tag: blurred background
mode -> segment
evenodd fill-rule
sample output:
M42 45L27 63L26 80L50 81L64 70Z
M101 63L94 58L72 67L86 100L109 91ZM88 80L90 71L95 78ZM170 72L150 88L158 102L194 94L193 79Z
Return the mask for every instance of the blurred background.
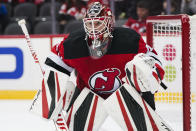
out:
M93 0L87 1L89 0L0 0L0 130L5 131L39 131L43 130L52 131L56 130L52 122L45 121L39 117L29 113L28 110L37 91L41 86L42 75L38 65L35 64L25 40L22 32L17 22L22 19L26 20L26 25L28 29L34 49L35 49L40 60L40 63L43 64L46 57L54 45L62 41L65 35L80 28L83 28L82 19L85 15L86 9ZM118 27L130 28L135 30L142 35L145 41L146 39L146 20L148 16L165 15L187 14L191 16L196 14L196 0L99 0L111 8L115 17L115 26ZM164 119L167 122L173 127L175 131L183 131L182 100L182 94L177 93L173 93L161 94L162 93L156 94L155 99L157 103L157 111ZM120 131L120 127L110 118L108 118L104 125L101 127L100 131L113 130ZM181 66L178 71L173 70L166 73L170 75L172 80L169 82L178 86L179 80L181 80ZM194 93L193 100L196 108L196 96ZM196 129L196 121L193 121L193 130ZM179 50L176 50L176 55L180 55ZM179 45L175 38L173 41ZM160 49L160 53L164 51L161 47ZM170 40L168 44L173 44ZM175 64L174 67L181 64ZM181 62L181 58L177 59Z
M84 16L87 7L89 2L88 0L0 0L0 35L15 35L23 33L19 30L16 22L20 19L24 18L27 22L27 26L30 34L60 34L69 33L75 29L82 28L81 20ZM185 14L192 15L196 13L196 0L100 0L105 4L111 8L115 16L116 22L115 26L122 26L135 29L138 33L145 33L145 23L146 17L156 15Z

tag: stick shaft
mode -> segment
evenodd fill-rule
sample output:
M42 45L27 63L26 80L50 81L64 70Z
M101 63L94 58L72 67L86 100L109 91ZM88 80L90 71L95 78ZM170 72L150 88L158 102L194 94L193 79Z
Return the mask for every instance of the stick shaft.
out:
M30 51L35 63L39 65L40 68L43 75L44 77L45 72L40 63L36 52L33 47L31 41L30 36L28 32L27 28L25 24L26 23L25 20L20 20L18 23L22 30L25 36L26 42L27 43L30 50ZM63 119L63 121L57 121L53 120L54 123L57 131L68 131L68 128L64 119L62 112L58 114L58 120L61 119Z
M43 75L45 74L43 69L39 61L37 54L32 45L28 31L26 27L25 23L21 23L23 24L20 24L20 26L25 36L26 41L29 48L32 56L34 60L35 63L38 64L41 70Z

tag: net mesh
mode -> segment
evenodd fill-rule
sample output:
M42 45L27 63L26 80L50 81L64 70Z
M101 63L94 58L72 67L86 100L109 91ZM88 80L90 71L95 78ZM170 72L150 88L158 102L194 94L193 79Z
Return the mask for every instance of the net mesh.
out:
M182 66L182 60L184 55L189 52L189 50L186 51L188 52L182 52L183 42L183 37L189 37L189 35L183 35L184 31L182 26L183 26L181 19L171 19L171 17L168 19L152 19L148 21L146 21L152 23L152 40L153 46L157 52L160 58L163 63L163 66L165 70L164 82L169 88L166 90L161 90L157 93L155 94L155 98L156 102L166 103L173 104L182 104L183 102L183 88L187 88L182 85L183 80L182 73L184 68ZM191 41L189 43L190 49L190 83L190 97L191 116L196 116L196 80L194 80L196 77L196 16L192 16L191 18L189 15L190 22L189 20L190 28L190 38L187 38ZM196 117L191 117L191 130L195 130L196 128ZM187 22L189 21L184 21Z
M181 49L182 47L182 41L181 37L182 33L182 28L180 20L178 21L165 21L167 20L161 21L156 21L156 20L152 22L153 34L153 45L155 49L158 53L160 58L163 63L163 66L165 71L164 82L169 88L168 90L162 90L159 92L155 94L155 99L157 102L170 103L182 103L182 83L177 82L182 80L182 70L181 72L182 65L181 61L182 53Z
M158 22L160 23L154 23L153 26L154 36L175 36L173 37L181 35L181 27L180 23L176 24L178 23L173 24L171 23L162 23Z

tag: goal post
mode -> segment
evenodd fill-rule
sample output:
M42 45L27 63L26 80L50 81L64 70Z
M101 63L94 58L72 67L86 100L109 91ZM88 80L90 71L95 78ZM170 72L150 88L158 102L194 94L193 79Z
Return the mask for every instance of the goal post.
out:
M193 127L193 118L190 117L196 114L196 110L195 106L196 98L196 79L194 80L196 77L196 16L190 16L183 14L181 15L168 15L152 16L148 17L147 22L147 44L151 45L157 51L163 62L163 66L165 70L165 74L164 81L168 87L168 90L161 92L155 95L155 99L159 102L170 103L170 104L179 103L183 105L183 131L190 131Z

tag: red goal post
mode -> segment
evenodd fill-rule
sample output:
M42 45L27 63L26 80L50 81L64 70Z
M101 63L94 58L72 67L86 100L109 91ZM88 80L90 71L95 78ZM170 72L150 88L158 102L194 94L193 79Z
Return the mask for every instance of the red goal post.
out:
M196 97L196 79L194 81L194 75L196 77L196 36L196 16L180 15L161 15L159 16L152 16L148 17L147 22L147 43L155 48L161 58L166 73L165 74L164 82L165 82L169 89L165 91L161 91L158 95L157 93L155 98L156 98L158 102L164 102L173 104L174 103L182 103L183 107L183 127L184 131L190 131L193 127L193 117L190 116L196 115L195 101Z

